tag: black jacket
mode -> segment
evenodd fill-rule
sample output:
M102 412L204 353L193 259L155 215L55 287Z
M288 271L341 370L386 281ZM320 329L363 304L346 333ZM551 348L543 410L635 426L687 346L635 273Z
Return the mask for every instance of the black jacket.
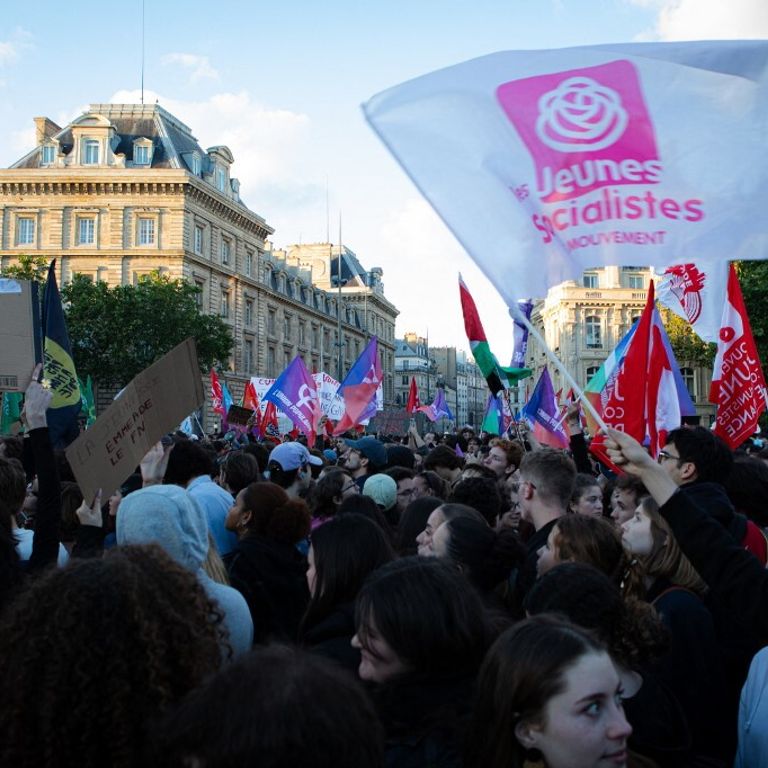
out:
M311 627L305 629L302 638L303 642L313 652L334 660L356 675L360 664L360 651L351 645L351 640L356 631L354 616L354 602L348 602L337 606L333 611L320 621Z
M295 641L300 621L309 602L309 593L306 579L307 561L294 545L259 536L252 535L241 539L234 550L224 557L231 585L243 594L249 606L254 626L254 642L281 641Z

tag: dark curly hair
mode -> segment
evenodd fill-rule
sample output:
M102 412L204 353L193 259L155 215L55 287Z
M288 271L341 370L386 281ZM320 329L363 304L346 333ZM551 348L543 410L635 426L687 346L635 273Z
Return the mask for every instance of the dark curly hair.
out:
M43 575L9 607L0 626L0 688L3 692L3 705L0 709L0 764L20 768L36 766L136 766L144 761L146 726L217 670L221 660L220 642L225 638L221 613L192 574L172 560L159 546L121 546L102 558L77 561Z
M290 497L283 488L273 482L258 482L249 484L242 492L242 507L251 513L250 519L245 523L246 535L259 535L292 544L306 538L310 531L310 514L308 506L303 500Z

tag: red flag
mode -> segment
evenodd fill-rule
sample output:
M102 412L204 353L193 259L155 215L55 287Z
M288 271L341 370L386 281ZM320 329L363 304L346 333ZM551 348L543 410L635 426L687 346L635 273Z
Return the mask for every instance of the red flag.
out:
M261 422L260 431L263 436L275 437L279 437L279 425L277 415L277 409L274 403L267 401L265 410Z
M607 425L630 435L642 443L646 435L646 388L648 373L649 344L654 306L654 284L651 280L646 304L633 337L619 371L603 399L602 417ZM590 449L603 463L620 472L608 459L604 444L607 437L603 434L599 434L592 441Z
M253 383L249 381L245 387L243 398L243 407L256 412L259 408L259 400Z
M223 395L221 385L215 372L212 368L210 372L211 386L211 393L212 407L213 411L224 417L226 416L223 404Z
M734 449L754 433L760 415L766 406L766 385L735 269L731 263L728 280L727 297L722 319L710 393L710 401L718 406L714 432Z
M415 412L420 406L420 402L415 377L411 378L408 400L406 406L406 411L410 414Z

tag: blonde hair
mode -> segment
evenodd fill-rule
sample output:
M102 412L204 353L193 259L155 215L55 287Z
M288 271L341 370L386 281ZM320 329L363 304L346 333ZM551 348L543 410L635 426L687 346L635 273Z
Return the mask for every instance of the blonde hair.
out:
M701 596L707 593L708 587L682 551L667 521L661 516L657 503L648 495L638 501L643 513L647 515L651 523L652 549L650 554L642 557L647 577L665 577L675 586L687 589Z
M208 538L208 550L206 558L202 565L204 572L215 582L226 585L230 584L227 571L223 561L218 551L214 540L209 531Z

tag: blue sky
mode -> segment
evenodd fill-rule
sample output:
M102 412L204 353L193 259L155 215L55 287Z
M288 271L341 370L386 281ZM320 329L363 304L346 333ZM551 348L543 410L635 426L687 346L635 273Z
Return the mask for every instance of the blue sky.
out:
M426 72L499 50L561 47L610 42L727 37L768 37L768 4L763 0L530 0L392 0L388 2L283 0L279 2L146 0L145 85L147 102L156 100L189 125L204 147L225 143L233 150L243 200L275 228L274 246L326 240L326 184L328 191L331 239L337 243L341 211L343 242L355 251L365 267L382 266L387 295L401 311L396 332L429 333L430 343L466 347L455 277L459 269L477 299L487 332L501 359L511 353L511 322L500 299L366 125L359 105L379 91ZM34 4L8 3L0 27L0 165L8 166L34 145L33 116L46 115L63 125L95 101L139 101L141 52L141 0L128 0L118 7L86 0L66 4L45 0Z

